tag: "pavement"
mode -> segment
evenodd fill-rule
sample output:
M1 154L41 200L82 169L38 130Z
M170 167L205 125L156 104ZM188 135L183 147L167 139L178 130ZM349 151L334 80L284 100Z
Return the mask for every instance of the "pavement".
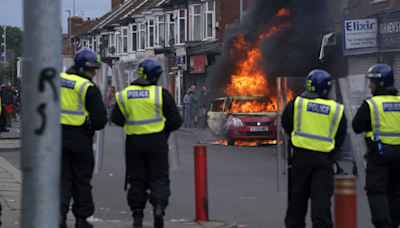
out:
M13 228L19 227L21 198L22 190L22 174L20 170L10 163L5 158L0 155L0 202L2 206L2 216L1 214L2 227ZM220 221L198 221L183 219L173 221L165 221L164 228L188 228L186 227L195 228L230 228L237 227L236 223L232 223ZM19 151L21 146L20 137L20 128L19 124L13 123L13 126L8 133L3 133L3 137L0 140L0 151ZM121 220L104 220L93 216L87 219L97 228L125 228L132 227L132 219L123 221ZM75 219L72 213L70 212L67 218L67 223L69 227L74 227L75 223ZM150 221L144 221L143 227L148 228L153 227L153 223ZM13 161L17 163L19 161Z
M165 219L165 228L182 227L198 228L231 227L251 227L282 228L286 209L287 196L276 194L276 146L251 147L207 145L208 175L208 188L209 216L212 221L204 223L192 221L195 216L194 187L194 170L193 145L207 144L216 140L208 129L190 128L183 128L178 131L178 144L180 156L180 169L170 171L171 185L171 196ZM132 227L132 219L126 201L126 193L123 189L123 185L125 168L121 128L107 125L106 129L104 162L102 172L94 176L92 181L94 202L96 207L94 216L87 219L98 228L119 227ZM3 227L17 228L20 214L19 209L21 194L20 151L0 151L0 201L3 206ZM358 228L372 228L371 219L365 192L362 188L358 186L357 205ZM152 227L152 206L148 204L145 210L144 227L148 228ZM68 214L68 227L74 227L74 215ZM346 172L350 173L352 168L351 163L341 163ZM310 209L306 218L307 228L311 228ZM3 144L0 139L0 149Z

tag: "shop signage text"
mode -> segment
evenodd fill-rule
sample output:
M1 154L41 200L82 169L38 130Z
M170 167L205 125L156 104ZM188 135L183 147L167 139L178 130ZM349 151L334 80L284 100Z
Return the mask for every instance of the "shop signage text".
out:
M343 45L344 49L356 49L361 48L376 47L378 43L377 42L377 38L378 24L376 18L369 19L347 20L343 20L343 29L344 27L343 36Z

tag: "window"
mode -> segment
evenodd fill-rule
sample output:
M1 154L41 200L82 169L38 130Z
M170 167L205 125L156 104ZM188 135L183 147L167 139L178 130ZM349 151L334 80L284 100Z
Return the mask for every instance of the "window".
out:
M140 24L139 35L139 50L144 50L146 46L146 23L144 22Z
M204 25L203 34L203 38L206 39L213 39L215 36L215 1L213 0L212 1L208 1L203 3L203 27Z
M82 41L82 48L87 48L87 47L86 44L87 46L87 41Z
M121 40L120 33L121 32L117 31L115 36L116 52L114 53L119 54L121 53Z
M148 20L147 33L148 37L147 38L147 47L154 47L155 29L154 19L150 19Z
M109 44L108 39L109 36L107 35L103 35L102 38L101 54L102 58L103 57L109 56L109 52L108 48Z
M166 25L167 33L166 46L169 46L170 40L174 40L175 32L175 21L174 14L166 14ZM175 44L175 41L174 42Z
M110 34L109 37L109 47L114 47L114 52L114 54L116 49L115 42L115 36L114 34ZM113 54L113 53L110 53L111 57Z
M93 49L92 49L96 54L97 52L97 37L95 37L97 36L93 37Z
M185 42L186 40L186 10L177 10L178 20L176 20L176 42L174 43L178 44L181 44Z
M131 51L136 51L137 49L137 25L132 25L132 29L131 44Z
M123 30L122 28L121 44L121 53L128 53L128 30L129 29L125 28Z
M157 22L157 31L158 31L155 45L157 46L161 46L165 45L165 31L164 16L159 16Z
M190 10L189 13L189 39L192 41L197 40L195 41L202 40L201 31L201 5L193 5L188 9Z
M92 38L90 37L88 37L88 47L87 48L91 50L92 50Z

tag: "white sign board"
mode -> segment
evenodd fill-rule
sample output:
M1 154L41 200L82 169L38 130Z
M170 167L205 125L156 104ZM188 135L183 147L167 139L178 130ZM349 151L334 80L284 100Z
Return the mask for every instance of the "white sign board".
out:
M378 26L376 17L369 19L345 20L344 20L342 24L343 44L343 48L347 50L350 49L366 48L371 47L377 47L378 45L377 38Z

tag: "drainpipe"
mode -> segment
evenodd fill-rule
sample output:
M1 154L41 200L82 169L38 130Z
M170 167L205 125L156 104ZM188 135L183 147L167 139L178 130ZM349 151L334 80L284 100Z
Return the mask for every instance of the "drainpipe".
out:
M344 8L343 11L343 16L345 19L345 12L348 10L353 9L361 5L361 0L359 0L358 3L352 6Z

